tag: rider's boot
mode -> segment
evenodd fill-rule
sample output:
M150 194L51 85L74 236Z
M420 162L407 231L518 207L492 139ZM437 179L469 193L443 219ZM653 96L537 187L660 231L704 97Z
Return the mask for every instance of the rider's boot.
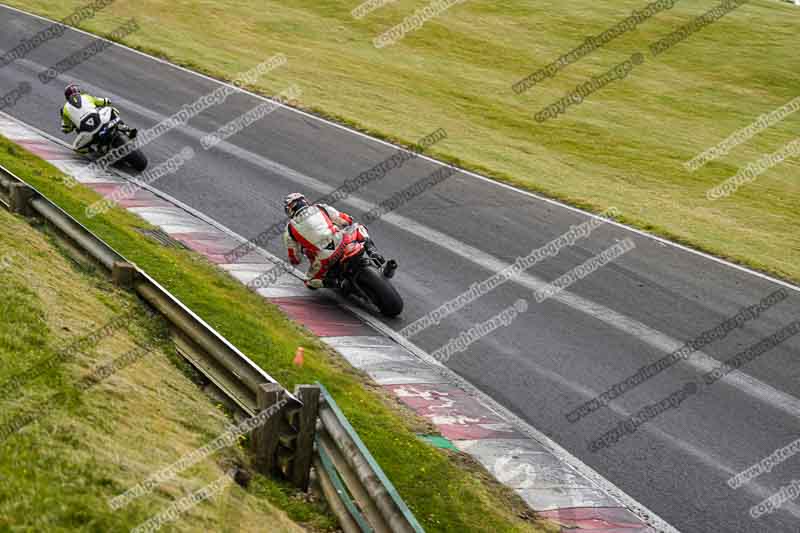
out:
M372 239L366 239L365 244L365 250L368 255L372 258L376 260L381 265L385 263L385 259L382 255L377 252L377 249Z
M135 139L139 131L135 128L131 128L123 122L121 122L118 127L119 130L124 133L127 134L130 139Z

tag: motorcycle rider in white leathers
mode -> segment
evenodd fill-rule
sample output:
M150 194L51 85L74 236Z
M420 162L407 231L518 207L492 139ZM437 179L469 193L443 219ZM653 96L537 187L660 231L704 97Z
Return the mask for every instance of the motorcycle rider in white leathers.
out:
M301 254L305 253L311 265L306 275L305 286L313 290L323 287L327 272L333 265L328 261L336 252L343 239L343 229L355 225L356 239L365 243L365 251L372 257L383 263L383 258L375 252L375 248L365 227L353 221L352 217L326 204L309 204L304 195L297 193L292 193L285 198L285 210L289 218L284 236L289 260L294 266L301 263Z
M111 106L111 101L107 98L99 98L83 92L76 84L69 84L65 90L65 96L66 102L61 111L61 124L62 132L67 134L80 129L83 122L99 108ZM137 133L136 129L130 128L121 121L117 127L122 131L128 134L131 138L135 138ZM92 147L88 146L78 150L81 153L88 153ZM87 125L90 130L98 126L98 124Z

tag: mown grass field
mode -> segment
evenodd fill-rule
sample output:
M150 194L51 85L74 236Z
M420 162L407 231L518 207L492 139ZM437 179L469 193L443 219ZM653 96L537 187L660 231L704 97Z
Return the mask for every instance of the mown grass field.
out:
M477 531L548 531L549 525L533 519L521 500L492 479L465 456L436 449L419 439L415 434L429 431L431 427L400 406L397 400L385 394L307 331L291 322L275 307L196 254L188 251L165 248L139 234L134 228L150 228L143 220L118 208L90 219L85 216L86 207L99 199L99 195L84 187L65 189L61 173L47 163L0 137L0 163L30 183L158 281L291 391L296 384L320 382L325 384L408 505L428 532ZM289 514L299 521L305 521L289 496L265 485L261 491L295 514ZM291 363L297 346L306 348L305 366L299 368ZM23 290L18 284L7 289L10 295ZM89 478L82 483L93 484L97 479Z
M242 448L233 448L207 459L116 513L108 506L108 499L139 483L158 470L216 438L231 421L192 381L171 348L166 323L148 313L133 295L119 290L89 267L66 257L50 236L0 208L0 385L6 393L0 401L0 531L92 532L129 530L168 508L172 502L221 478L232 464L247 464ZM165 531L254 531L265 521L275 525L273 530L288 533L334 530L335 520L322 510L322 506L297 499L293 489L257 476L246 491L233 482L214 498L194 507ZM94 370L140 347L145 348L141 358L131 357L131 364L82 392L77 385ZM72 343L91 334L118 317L126 317L121 326L95 343L86 343L71 356L60 357ZM42 373L8 389L9 380L32 369L42 369ZM11 422L31 414L30 424L9 433L5 429ZM61 361L48 369L46 363L55 357Z
M514 83L648 4L647 0L525 0L469 0L454 6L393 46L376 49L371 40L426 4L427 0L398 0L356 20L350 14L360 0L298 0L288 3L271 0L144 0L116 3L82 27L98 33L107 32L128 17L135 16L143 30L126 38L125 43L221 78L230 78L280 51L288 55L289 63L253 88L272 95L294 82L303 90L303 106L388 138L411 142L435 128L445 128L450 137L436 146L434 154L491 176L595 211L617 205L628 223L797 282L800 278L800 189L797 158L780 164L726 199L707 201L705 191L735 174L739 168L786 145L800 134L799 112L693 174L681 164L800 94L800 54L796 53L800 8L776 0L753 0L655 58L646 53L648 46L719 3L713 0L681 1L519 96L510 89ZM588 79L601 74L639 50L647 60L624 79L610 84L557 118L540 124L533 115ZM65 16L83 0L5 0L8 4L53 17Z

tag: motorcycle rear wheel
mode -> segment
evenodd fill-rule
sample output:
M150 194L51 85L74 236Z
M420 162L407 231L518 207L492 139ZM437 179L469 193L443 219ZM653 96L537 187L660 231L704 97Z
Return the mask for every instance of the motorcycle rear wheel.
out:
M145 155L139 150L134 150L125 156L122 160L139 172L143 172L148 166L148 161ZM118 148L129 142L130 142L125 135L119 134L112 143L113 148Z
M125 159L126 162L132 166L135 170L139 172L143 172L148 166L148 161L145 155L139 150L135 150L128 155Z
M365 268L359 274L357 283L361 289L378 308L382 314L388 317L397 317L403 310L404 304L401 297L389 280L382 276L379 272L372 268Z

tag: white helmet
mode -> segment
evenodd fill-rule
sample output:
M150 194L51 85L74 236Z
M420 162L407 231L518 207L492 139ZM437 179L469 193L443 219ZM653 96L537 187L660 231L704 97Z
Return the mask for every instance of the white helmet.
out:
M308 201L304 195L300 193L292 193L287 195L284 201L284 208L287 215L292 218L303 209L309 205Z

